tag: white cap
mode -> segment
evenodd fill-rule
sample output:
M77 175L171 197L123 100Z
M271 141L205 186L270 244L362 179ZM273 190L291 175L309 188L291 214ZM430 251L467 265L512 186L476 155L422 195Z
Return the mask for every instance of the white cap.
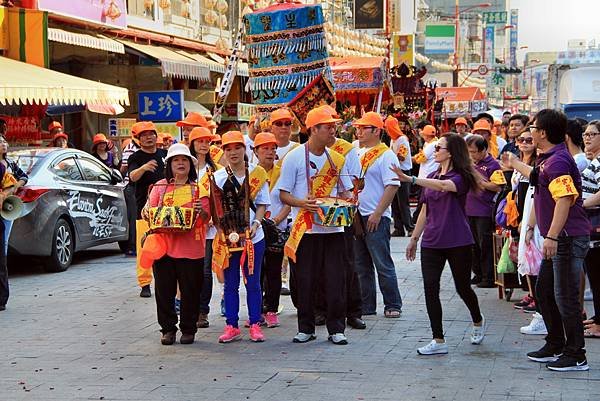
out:
M193 162L195 165L198 162L196 158L191 155L190 150L187 145L180 143L176 143L178 144L171 145L168 150L166 158L166 161L175 156L181 155L189 157Z

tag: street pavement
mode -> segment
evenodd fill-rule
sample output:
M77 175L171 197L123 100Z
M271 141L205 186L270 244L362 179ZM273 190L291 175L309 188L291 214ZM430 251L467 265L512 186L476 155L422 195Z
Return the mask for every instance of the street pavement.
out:
M467 309L455 292L448 267L444 272L441 297L444 309L444 324L449 350L448 356L417 356L416 349L431 340L418 260L410 264L404 259L405 238L393 238L392 249L404 304L401 319L384 319L381 298L377 316L366 316L367 330L347 329L349 346L337 346L328 342L325 327L317 327L317 340L306 344L295 344L290 341L296 332L296 314L289 297L281 297L285 308L281 315L281 328L264 329L267 339L264 343L250 343L246 329L242 341L224 345L216 342L224 324L218 313L219 286L214 293L209 328L199 330L194 345L161 346L154 299L141 299L136 285L134 260L120 255L113 245L78 253L75 264L65 273L46 274L26 260L9 260L11 295L6 311L0 313L0 326L3 340L0 349L0 400L329 400L524 400L600 400L600 339L587 340L587 355L591 368L589 372L560 373L548 371L544 365L528 361L524 354L543 345L542 336L524 336L519 333L519 327L529 323L530 315L514 310L511 303L499 299L496 289L476 289L488 326L486 338L480 346L469 343L470 322ZM242 300L241 323L247 318L245 304ZM514 299L524 295L516 289ZM594 310L588 301L587 311Z

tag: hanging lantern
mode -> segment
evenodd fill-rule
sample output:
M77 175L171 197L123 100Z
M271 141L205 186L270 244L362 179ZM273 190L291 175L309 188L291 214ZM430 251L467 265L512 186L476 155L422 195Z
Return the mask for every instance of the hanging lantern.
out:
M169 0L159 0L159 7L164 10L169 9L171 6L171 1Z
M205 0L205 4L206 8L211 9L213 9L215 7L217 0Z
M206 14L205 17L205 22L209 25L213 26L216 24L218 17L217 13L213 10L209 10Z
M151 12L151 11L154 6L154 0L144 0L144 7L146 11Z
M217 0L216 5L216 9L222 14L226 13L228 9L228 4L226 0Z
M181 16L189 19L191 15L190 5L189 0L182 0L181 11Z
M110 18L110 19L114 21L115 20L121 16L121 12L114 0L111 0L108 6L104 11L103 9L103 15Z

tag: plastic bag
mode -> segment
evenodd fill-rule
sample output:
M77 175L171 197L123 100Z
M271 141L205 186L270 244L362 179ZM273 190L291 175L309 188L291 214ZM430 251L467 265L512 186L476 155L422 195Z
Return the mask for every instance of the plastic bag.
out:
M525 245L525 258L527 263L529 267L529 274L534 276L538 276L541 265L542 259L542 253L535 244L533 240Z
M511 260L509 255L510 239L504 242L500 258L497 265L497 273L515 273L516 269L514 264Z

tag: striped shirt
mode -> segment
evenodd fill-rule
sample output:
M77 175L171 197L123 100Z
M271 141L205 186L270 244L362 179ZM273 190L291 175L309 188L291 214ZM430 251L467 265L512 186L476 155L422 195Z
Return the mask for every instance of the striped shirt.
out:
M582 183L582 195L583 199L586 199L600 190L600 156L594 158L585 170L581 173Z

